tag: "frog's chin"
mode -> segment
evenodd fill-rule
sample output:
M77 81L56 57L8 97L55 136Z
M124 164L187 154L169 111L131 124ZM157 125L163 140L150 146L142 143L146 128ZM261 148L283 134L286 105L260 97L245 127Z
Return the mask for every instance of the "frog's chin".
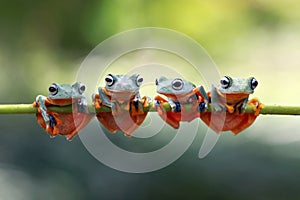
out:
M68 98L64 99L50 99L48 100L50 104L62 106L70 105L79 100L81 98Z
M114 99L121 100L128 100L134 97L137 93L137 91L109 91L108 94L110 96Z
M225 93L224 96L228 99L244 99L248 97L251 93L245 92L239 92L235 93Z
M157 91L158 93L164 95L169 98L174 98L178 99L181 98L188 97L194 94L192 90L191 91L183 93L176 93L172 92L174 93L161 92Z

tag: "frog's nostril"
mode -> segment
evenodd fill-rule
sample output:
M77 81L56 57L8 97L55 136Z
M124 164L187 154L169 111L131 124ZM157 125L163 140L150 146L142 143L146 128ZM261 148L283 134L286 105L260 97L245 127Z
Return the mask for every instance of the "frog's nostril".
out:
M155 80L155 85L158 85L158 79Z

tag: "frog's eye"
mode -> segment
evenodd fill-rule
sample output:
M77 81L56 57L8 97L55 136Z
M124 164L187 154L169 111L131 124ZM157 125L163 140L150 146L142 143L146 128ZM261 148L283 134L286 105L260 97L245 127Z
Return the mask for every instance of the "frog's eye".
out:
M226 76L224 76L220 81L221 87L224 89L226 89L230 87L232 82L230 77Z
M80 85L78 91L80 94L83 94L86 88L84 84L80 83Z
M112 86L114 83L115 82L114 79L111 74L108 74L105 79L106 85L108 86Z
M156 87L159 83L157 78L155 81L155 82Z
M182 79L176 78L178 79L174 79L172 83L172 88L176 90L181 90L183 88L184 84Z
M56 95L58 92L58 88L56 84L51 84L49 88L49 91L51 95Z
M138 87L142 85L143 81L143 76L142 78L139 74L136 79L136 83Z
M251 80L250 85L252 90L253 90L257 87L258 83L258 81L253 77Z

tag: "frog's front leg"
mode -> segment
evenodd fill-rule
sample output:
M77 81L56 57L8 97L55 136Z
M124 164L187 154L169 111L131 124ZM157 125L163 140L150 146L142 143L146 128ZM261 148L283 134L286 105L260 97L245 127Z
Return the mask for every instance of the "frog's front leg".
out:
M181 106L179 102L173 101L173 99L172 98L168 98L168 103L169 103L171 107L171 111L174 112L181 112Z
M254 106L253 111L254 109L254 115L257 116L258 116L261 110L264 106L264 104L260 103L258 99L256 98L254 98L248 101L248 105L252 105Z
M247 105L248 105L248 102L249 98L248 97L244 99L241 105L237 107L237 112L244 113Z
M37 107L38 105L38 112L42 114L43 120L45 124L45 129L48 133L52 134L53 130L53 129L58 122L56 121L54 116L48 114L48 110L46 106L47 101L48 103L47 97L46 97L42 95L38 95L34 104L36 104L33 106Z
M77 104L78 108L78 112L83 113L87 113L88 111L87 105L87 101L86 98L82 98L78 100Z
M222 105L223 102L221 102L221 98L225 98L224 97L218 90L216 86L217 85L212 84L211 97L211 102L216 112L226 111L229 109L225 107L227 106Z
M48 110L45 104L46 104L47 99L48 98L42 95L38 95L36 98L35 105L33 106L38 107L39 114L40 112L42 116L45 123L48 124L49 124L50 120L48 113L47 115L47 110Z
M101 106L102 102L100 98L100 95L98 94L93 94L92 97L93 104L96 109L99 109Z
M200 96L202 98L199 98L198 103L199 103L198 106L198 111L203 112L205 112L207 109L209 101L209 98L203 86L199 86L199 89L195 88L194 91L195 94Z
M162 97L158 95L154 97L153 107L157 110L158 113L161 117L163 114L163 109L162 104L168 101L166 100Z
M102 87L99 87L98 90L101 102L101 104L102 104L108 107L112 108L113 106L113 104L109 98L104 92Z
M98 87L99 97L101 101L101 105L103 105L111 108L112 114L115 115L120 112L120 109L118 105L117 107L117 103L111 100L104 91L102 87Z

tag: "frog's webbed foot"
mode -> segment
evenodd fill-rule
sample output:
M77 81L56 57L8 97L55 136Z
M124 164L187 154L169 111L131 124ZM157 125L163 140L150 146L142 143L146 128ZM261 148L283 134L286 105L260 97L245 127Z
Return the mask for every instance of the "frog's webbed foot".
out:
M162 105L164 102L167 102L165 99L158 95L154 97L153 105L154 109L156 109L158 114L161 116L163 115L163 112L165 112Z
M197 108L200 113L201 111L201 113L206 111L207 109L207 104L205 102L201 102L198 104L198 108Z
M145 96L141 99L135 98L132 102L133 107L132 105L131 110L132 115L140 115L146 113L144 112L144 108L145 108L149 106L149 102L148 104L150 98Z
M63 123L61 122L63 121L59 120L56 116L55 118L55 114L49 114L49 122L44 124L46 125L46 129L45 127L46 132L48 132L51 138L54 137L59 134L59 130L57 126Z
M143 104L143 108L145 108L149 107L149 103L151 100L151 98L146 96L144 96L141 100L142 106Z
M57 135L53 133L54 131L54 129L57 123L54 117L52 116L54 115L49 114L49 120L46 124L46 121L45 124L46 128L45 126L46 133L47 131L50 135L51 136L55 137L53 136Z
M198 102L197 109L200 113L201 111L201 113L206 111L208 107L209 99L209 98L203 86L199 86L198 88L194 88L193 91L194 92L196 97L197 97L197 104Z
M264 106L264 104L260 103L258 99L256 98L254 98L248 101L248 105L252 105L254 106L253 111L254 109L254 115L257 116L259 115L260 111Z
M79 99L77 104L78 110L78 112L83 113L87 113L88 111L87 103L86 99Z
M235 110L234 106L230 105L227 105L226 103L225 107L227 112L230 113L234 113L235 111Z
M73 132L73 133L66 135L65 136L68 141L71 141L74 137L75 136L79 133L76 131Z
M124 136L128 138L130 138L132 134L133 133L124 132Z
M97 109L101 108L102 100L100 99L100 95L98 94L93 94L92 97L93 102L93 106Z

